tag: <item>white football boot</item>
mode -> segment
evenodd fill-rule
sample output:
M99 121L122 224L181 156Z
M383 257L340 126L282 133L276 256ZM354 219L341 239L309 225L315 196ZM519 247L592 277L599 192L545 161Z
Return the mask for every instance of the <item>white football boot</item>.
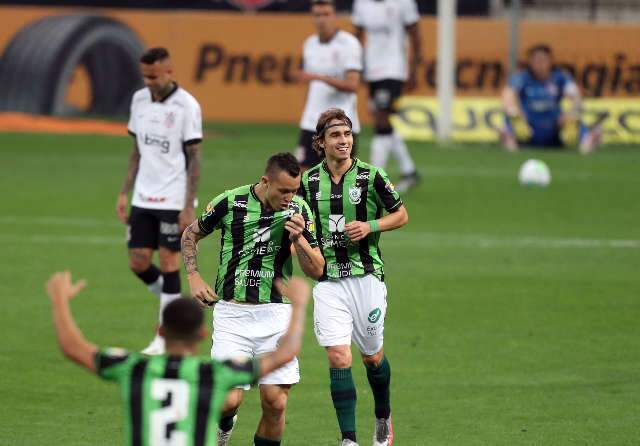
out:
M376 419L375 431L373 439L373 446L392 446L393 442L393 432L391 416L387 419L381 418Z
M232 432L235 427L237 420L237 413L233 418L233 424L230 430L225 432L226 431L222 431L218 426L217 435L217 446L227 446L231 437Z
M349 439L343 439L340 445L341 446L358 446L358 444Z
M158 334L156 335L149 345L144 349L140 352L146 355L152 356L165 354L165 341L163 337Z

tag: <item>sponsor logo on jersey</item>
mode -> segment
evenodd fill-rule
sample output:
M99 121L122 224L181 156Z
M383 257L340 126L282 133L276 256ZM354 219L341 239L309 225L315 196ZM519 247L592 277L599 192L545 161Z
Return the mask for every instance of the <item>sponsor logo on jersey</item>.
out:
M318 201L321 199L321 193L322 192L318 191L315 196L315 200Z
M205 217L209 217L213 215L214 211L213 203L210 202L207 206L205 210L204 215Z
M274 271L258 270L240 269L237 273L234 281L236 286L253 287L260 287L262 278L268 278L272 279L275 275Z
M342 198L342 194L333 194L333 192L330 196L331 199L340 199Z
M155 135L151 135L145 134L144 140L144 144L148 146L156 146L161 148L163 153L168 153L170 148L170 144L169 140L163 137Z
M327 265L327 270L330 276L347 277L352 275L352 271L353 265L351 262L346 262L342 263L338 262Z
M308 176L308 182L316 182L320 181L320 176L319 172L316 172Z
M329 231L332 232L340 232L340 233L344 232L345 223L345 219L344 215L338 214L329 214Z
M308 220L306 223L306 227L307 231L313 234L315 231L315 224L312 220Z
M370 323L376 323L380 318L382 313L380 309L381 308L376 308L370 312L369 313L368 318L367 318Z
M161 203L166 201L168 199L165 197L158 197L146 196L138 192L138 196L142 201L152 203Z
M245 201L240 201L234 200L233 205L234 208L238 208L247 209L247 202Z
M361 202L361 198L362 190L359 186L353 186L349 188L349 200L351 204L358 204Z
M389 181L387 181L387 182L385 185L385 189L390 193L394 193L395 189L395 188L394 184Z
M255 243L263 242L267 242L270 240L271 236L271 231L269 227L265 227L267 228L256 228L254 231L253 236L252 236Z
M368 171L361 173L356 176L356 179L361 180L369 180L370 176L369 171Z

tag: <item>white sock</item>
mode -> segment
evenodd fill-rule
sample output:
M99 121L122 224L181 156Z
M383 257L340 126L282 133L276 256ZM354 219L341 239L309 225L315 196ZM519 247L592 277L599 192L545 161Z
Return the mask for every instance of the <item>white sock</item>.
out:
M147 286L149 290L157 296L159 297L161 296L162 288L164 282L163 277L162 275L159 275L158 279L154 282L148 285Z
M383 135L375 134L372 139L371 146L370 163L375 166L384 168L387 162L388 156L392 148L393 142L392 135Z
M159 320L161 325L163 321L162 319L162 315L165 308L169 303L181 297L180 293L173 294L161 293L160 297L160 301Z
M394 129L392 136L392 141L393 141L391 150L398 162L401 174L404 175L408 175L414 173L416 170L415 165L410 155L407 147L404 141L400 135Z

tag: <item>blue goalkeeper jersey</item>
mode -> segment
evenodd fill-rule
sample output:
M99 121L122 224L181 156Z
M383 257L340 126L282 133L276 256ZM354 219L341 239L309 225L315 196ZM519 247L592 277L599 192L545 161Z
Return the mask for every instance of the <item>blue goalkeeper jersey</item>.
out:
M509 81L509 86L515 90L532 132L531 138L528 143L534 145L560 145L560 129L558 125L558 120L561 115L561 102L568 89L576 89L575 83L569 74L559 69L553 69L545 81L537 80L529 70L524 70L512 75Z

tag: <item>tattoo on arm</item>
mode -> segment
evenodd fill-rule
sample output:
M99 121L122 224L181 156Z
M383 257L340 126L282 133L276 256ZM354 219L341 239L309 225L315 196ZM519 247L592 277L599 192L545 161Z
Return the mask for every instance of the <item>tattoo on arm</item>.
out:
M206 236L200 232L197 221L195 221L185 229L182 236L181 243L181 249L184 263L187 274L194 272L198 270L197 263L197 242Z
M200 144L193 144L186 147L188 160L187 173L187 187L185 201L186 205L192 205L196 197L200 174L200 169L201 155Z
M132 188L136 178L139 166L140 156L138 146L136 142L132 151L129 158L129 163L126 177L120 192L127 195Z

